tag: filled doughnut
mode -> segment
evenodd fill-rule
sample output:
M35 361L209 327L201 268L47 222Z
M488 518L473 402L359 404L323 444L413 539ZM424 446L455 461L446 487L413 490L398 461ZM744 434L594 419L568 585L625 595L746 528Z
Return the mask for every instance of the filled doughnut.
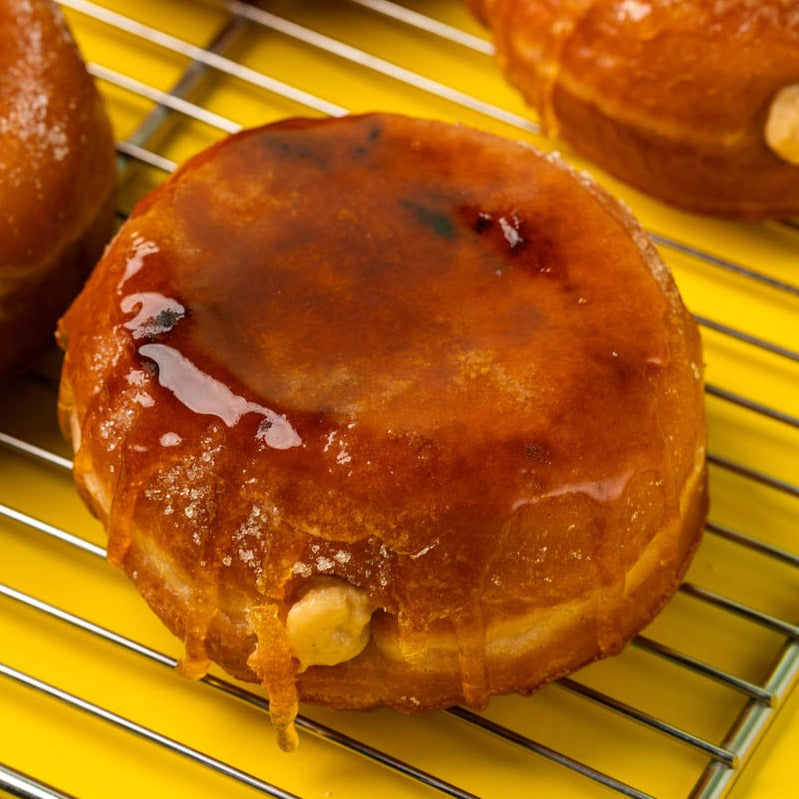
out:
M697 327L648 239L626 210L556 157L468 128L386 114L323 120L289 120L234 135L191 159L167 183L139 202L59 326L59 340L66 351L59 406L62 427L74 446L76 485L108 530L108 558L125 569L162 621L186 643L181 670L196 677L214 661L239 678L263 684L283 746L295 744L292 722L300 699L337 708L393 707L410 712L461 703L480 708L493 693L529 691L598 657L617 652L657 612L676 588L698 543L706 508L702 359Z
M474 11L491 29L501 70L537 110L548 132L559 134L588 158L622 180L659 199L690 210L734 217L779 217L799 214L799 4L791 0L558 0L468 0Z
M0 0L0 378L26 366L33 357L52 343L57 320L76 295L111 234L116 167L113 134L98 93L84 65L58 8L48 0Z

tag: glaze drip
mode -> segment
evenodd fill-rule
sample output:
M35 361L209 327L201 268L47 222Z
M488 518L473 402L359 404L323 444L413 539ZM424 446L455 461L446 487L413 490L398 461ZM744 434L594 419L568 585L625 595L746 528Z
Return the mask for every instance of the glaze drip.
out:
M276 732L278 744L283 751L293 751L299 744L295 723L299 701L296 684L297 667L283 621L279 617L279 610L275 604L250 608L248 617L257 637L256 646L247 663L258 677L269 696L271 719Z
M469 604L468 608L456 618L455 625L456 637L458 644L458 658L463 696L468 706L475 708L485 707L489 698L489 690L486 657L486 628L483 616L481 599L477 596Z
M217 600L215 586L209 580L204 580L201 589L195 592L188 603L185 625L184 646L184 652L178 663L178 671L184 676L190 679L199 679L206 674L211 662L206 649L206 642L210 624L216 614Z

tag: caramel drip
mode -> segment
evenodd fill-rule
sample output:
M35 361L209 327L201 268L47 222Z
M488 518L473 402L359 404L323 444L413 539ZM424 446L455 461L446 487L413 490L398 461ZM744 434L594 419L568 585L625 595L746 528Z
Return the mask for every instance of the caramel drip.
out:
M655 413L662 436L662 455L666 467L662 471L660 479L662 481L660 486L663 498L664 516L660 524L665 525L679 518L683 512L681 505L681 499L683 486L678 481L679 468L674 458L674 454L669 442L668 430L665 428L663 418L665 414L660 402L655 402ZM679 557L679 541L675 538L673 549L666 554L660 565L664 568L671 568Z
M184 653L179 662L177 668L182 676L192 679L199 679L206 674L211 662L206 650L206 641L210 624L216 614L216 592L212 587L212 583L206 578L201 578L201 584L198 590L194 593L187 609L186 625L184 639Z
M466 704L473 708L485 707L489 699L488 680L486 666L486 651L485 628L480 597L474 597L455 622L455 630L458 643L458 660L463 694Z
M128 470L130 431L137 421L140 408L124 389L115 395L107 390L95 392L91 397L80 427L79 440L72 467L79 489L87 498L90 506L104 523L107 530L107 560L116 567L123 568L132 540L131 522L133 518L141 474L135 474L132 480ZM84 444L99 440L100 446ZM71 407L66 410L67 415L73 411Z
M255 673L269 696L271 718L276 734L279 747L288 752L295 750L299 742L295 724L299 700L296 684L297 664L294 659L285 627L279 616L278 606L271 605L251 607L247 615L256 635L257 643L247 662L249 666Z
M221 551L224 544L224 537L209 535L203 548L201 567L197 570L194 590L188 604L184 640L184 653L178 664L178 672L191 679L199 679L206 674L211 662L206 647L209 629L217 613L219 605L219 594ZM213 513L209 521L209 527L217 522Z
M82 445L77 448L73 462L73 469L79 490L86 496L92 509L106 524L108 539L106 549L106 556L109 563L119 568L123 567L126 555L131 546L130 513L116 511L125 504L125 492L120 490L121 467L122 463L117 452L110 453L107 448L103 455L110 463L99 462L99 458L93 457L91 449ZM80 432L80 442L90 441L94 431L109 412L102 395L95 395L84 417ZM105 476L105 486L93 484L100 472Z
M126 529L122 529L117 524L109 533L106 551L107 560L112 565L118 568L122 568L124 563L125 557L130 547L131 541L130 532Z
M626 582L626 574L619 542L614 536L610 541L603 544L598 552L597 565L600 575L600 583L602 587L597 594L597 644L601 653L608 654L617 651L621 648L623 641L616 615L618 609L622 601ZM606 541L608 537L600 533L600 540ZM616 522L610 521L605 523L615 527Z
M418 617L412 610L401 608L397 616L398 639L399 649L403 658L411 662L424 657L428 644L428 626L420 626Z
M193 679L199 679L205 675L211 663L206 646L209 630L220 607L220 571L222 558L226 550L227 541L225 536L215 535L214 531L225 527L225 510L218 497L218 487L213 468L214 462L212 453L218 445L224 441L221 428L217 428L215 434L206 439L207 472L196 476L200 484L207 481L210 485L205 502L205 513L196 519L199 529L194 531L194 535L200 536L201 550L197 555L197 563L193 590L188 603L184 639L184 653L178 665L178 670L183 676Z
M131 490L124 479L124 475L119 474L119 466L117 466L117 475L113 487L113 500L109 515L106 555L108 562L119 568L124 568L125 560L132 543L131 520L133 516L133 507L136 497L136 492ZM82 465L76 455L76 469L81 469ZM93 474L94 469L88 469L84 473L89 475Z

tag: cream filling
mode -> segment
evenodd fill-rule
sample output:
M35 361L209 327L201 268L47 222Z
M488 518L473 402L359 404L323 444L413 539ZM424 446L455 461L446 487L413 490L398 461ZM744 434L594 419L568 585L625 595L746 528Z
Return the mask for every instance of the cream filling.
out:
M799 165L799 84L793 84L784 87L776 94L771 103L764 131L764 136L767 144L774 153L783 160L789 163Z
M286 630L294 655L300 662L300 672L313 665L335 665L355 658L366 646L370 637L370 621L374 609L364 591L336 578L316 578L311 586L289 610L286 619Z

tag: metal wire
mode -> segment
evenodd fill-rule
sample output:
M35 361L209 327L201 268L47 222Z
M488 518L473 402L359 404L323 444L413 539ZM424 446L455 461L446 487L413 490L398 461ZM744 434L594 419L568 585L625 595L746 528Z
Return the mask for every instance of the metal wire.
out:
M781 423L793 428L799 428L799 417L780 411L764 404L747 398L741 395L722 388L712 384L705 384L705 390L708 395L716 397L738 406L754 412L760 415Z
M740 691L751 698L771 706L775 706L776 700L774 694L758 685L752 683L701 661L688 655L642 635L638 635L631 643L640 649L652 653L681 666L703 675L723 685Z
M737 463L731 459L709 453L707 457L707 462L720 468L766 486L793 497L799 497L799 486L772 476L750 467Z
M270 77L202 47L190 43L126 16L85 0L62 0L61 5L83 13L125 32L163 47L168 50L185 56L195 62L211 67L227 75L325 114L336 116L345 114L347 109L337 104L329 102L312 94Z
M440 39L452 42L461 45L481 54L490 56L494 54L495 49L492 43L485 39L475 36L399 5L385 0L348 0L351 4L360 6L410 26L421 33L434 35Z
M433 788L444 794L462 799L471 799L473 795L447 782L341 733L301 714L296 721L297 727L304 732L358 754L393 770L397 773ZM131 639L9 586L0 583L0 595L36 610L145 658L162 666L173 669L177 666L177 660ZM200 681L216 690L268 712L269 704L265 698L245 690L234 684L211 675L205 675ZM29 687L40 688L35 683ZM188 754L180 750L180 754Z
M696 315L697 322L701 325L715 331L730 337L740 342L745 343L763 351L782 357L794 362L799 362L799 353L794 350L774 344L754 335L743 332L732 327L709 319L707 317Z
M563 678L557 683L569 690L636 721L641 724L668 735L681 742L692 746L703 751L715 759L733 768L737 767L739 759L735 752L716 745L664 721L656 718L649 714L624 702L612 698L601 692L582 684L570 678Z
M707 531L763 554L781 561L795 568L799 568L799 555L787 551L741 533L721 524L709 522L706 526Z
M741 617L794 640L799 640L799 626L759 611L735 600L721 595L711 590L694 584L690 582L684 582L679 589L682 593L698 599Z
M0 764L0 789L10 795L22 799L75 799L72 795L67 794L40 781L6 765Z
M283 790L256 777L147 727L61 689L5 664L0 663L0 675L53 698L73 708L111 724L137 736L190 759L219 773L232 778L277 799L300 799L296 795Z
M733 750L747 754L752 752L775 716L775 708L752 700L739 715L722 744ZM780 698L787 696L796 683L799 670L799 645L794 641L786 644L764 687L771 693ZM736 776L736 770L714 761L707 768L687 799L700 799L723 796L731 786Z
M127 90L134 94L152 100L162 107L183 114L227 133L234 133L242 129L240 125L225 117L207 110L172 93L157 89L134 78L98 64L89 64L88 69L93 77ZM174 171L171 168L165 171Z
M577 761L563 753L537 742L515 731L496 723L465 708L455 707L446 710L445 712L517 746L546 758L624 796L633 797L633 799L655 799L651 795L600 771Z
M124 33L139 37L188 59L185 75L171 91L162 91L100 64L89 65L94 77L156 103L156 108L129 140L117 143L121 155L169 173L177 164L151 148L167 120L176 112L225 133L235 132L241 125L190 101L189 95L209 71L216 71L319 112L336 116L347 112L345 107L239 64L223 54L246 20L246 25L259 25L337 58L388 77L410 87L529 132L539 131L535 123L323 34L235 0L225 1L232 20L207 47L200 47L85 0L64 0L61 4ZM571 678L558 681L562 689L705 754L709 761L690 796L704 799L723 796L771 722L777 707L799 678L799 626L693 583L685 583L680 590L687 596L785 636L786 644L764 685L754 684L649 638L638 635L633 644L641 650L711 680L745 698L743 709L721 744L704 739ZM287 797L292 794L150 729L6 665L0 664L0 675L204 765L269 795ZM619 794L644 799L651 795L468 709L453 708L446 712L472 727L545 758ZM313 720L301 716L300 729L446 795L465 798L474 794ZM0 595L169 668L176 664L172 658L14 588L0 585ZM490 43L386 0L348 0L367 11L487 56L493 52ZM799 287L655 233L655 242L698 261L792 296L799 296ZM104 548L8 505L0 505L0 516L99 558L105 556ZM707 531L753 553L799 569L799 556L710 521ZM0 445L20 456L33 459L47 469L70 470L70 460L0 430ZM797 363L796 351L700 316L698 323L733 340ZM796 429L797 417L717 386L707 386L709 395ZM794 498L799 497L799 487L713 454L709 463ZM9 790L18 782L19 797L63 797L67 796L6 766L0 766L0 787ZM268 703L261 697L210 675L203 680L210 687L266 711Z

